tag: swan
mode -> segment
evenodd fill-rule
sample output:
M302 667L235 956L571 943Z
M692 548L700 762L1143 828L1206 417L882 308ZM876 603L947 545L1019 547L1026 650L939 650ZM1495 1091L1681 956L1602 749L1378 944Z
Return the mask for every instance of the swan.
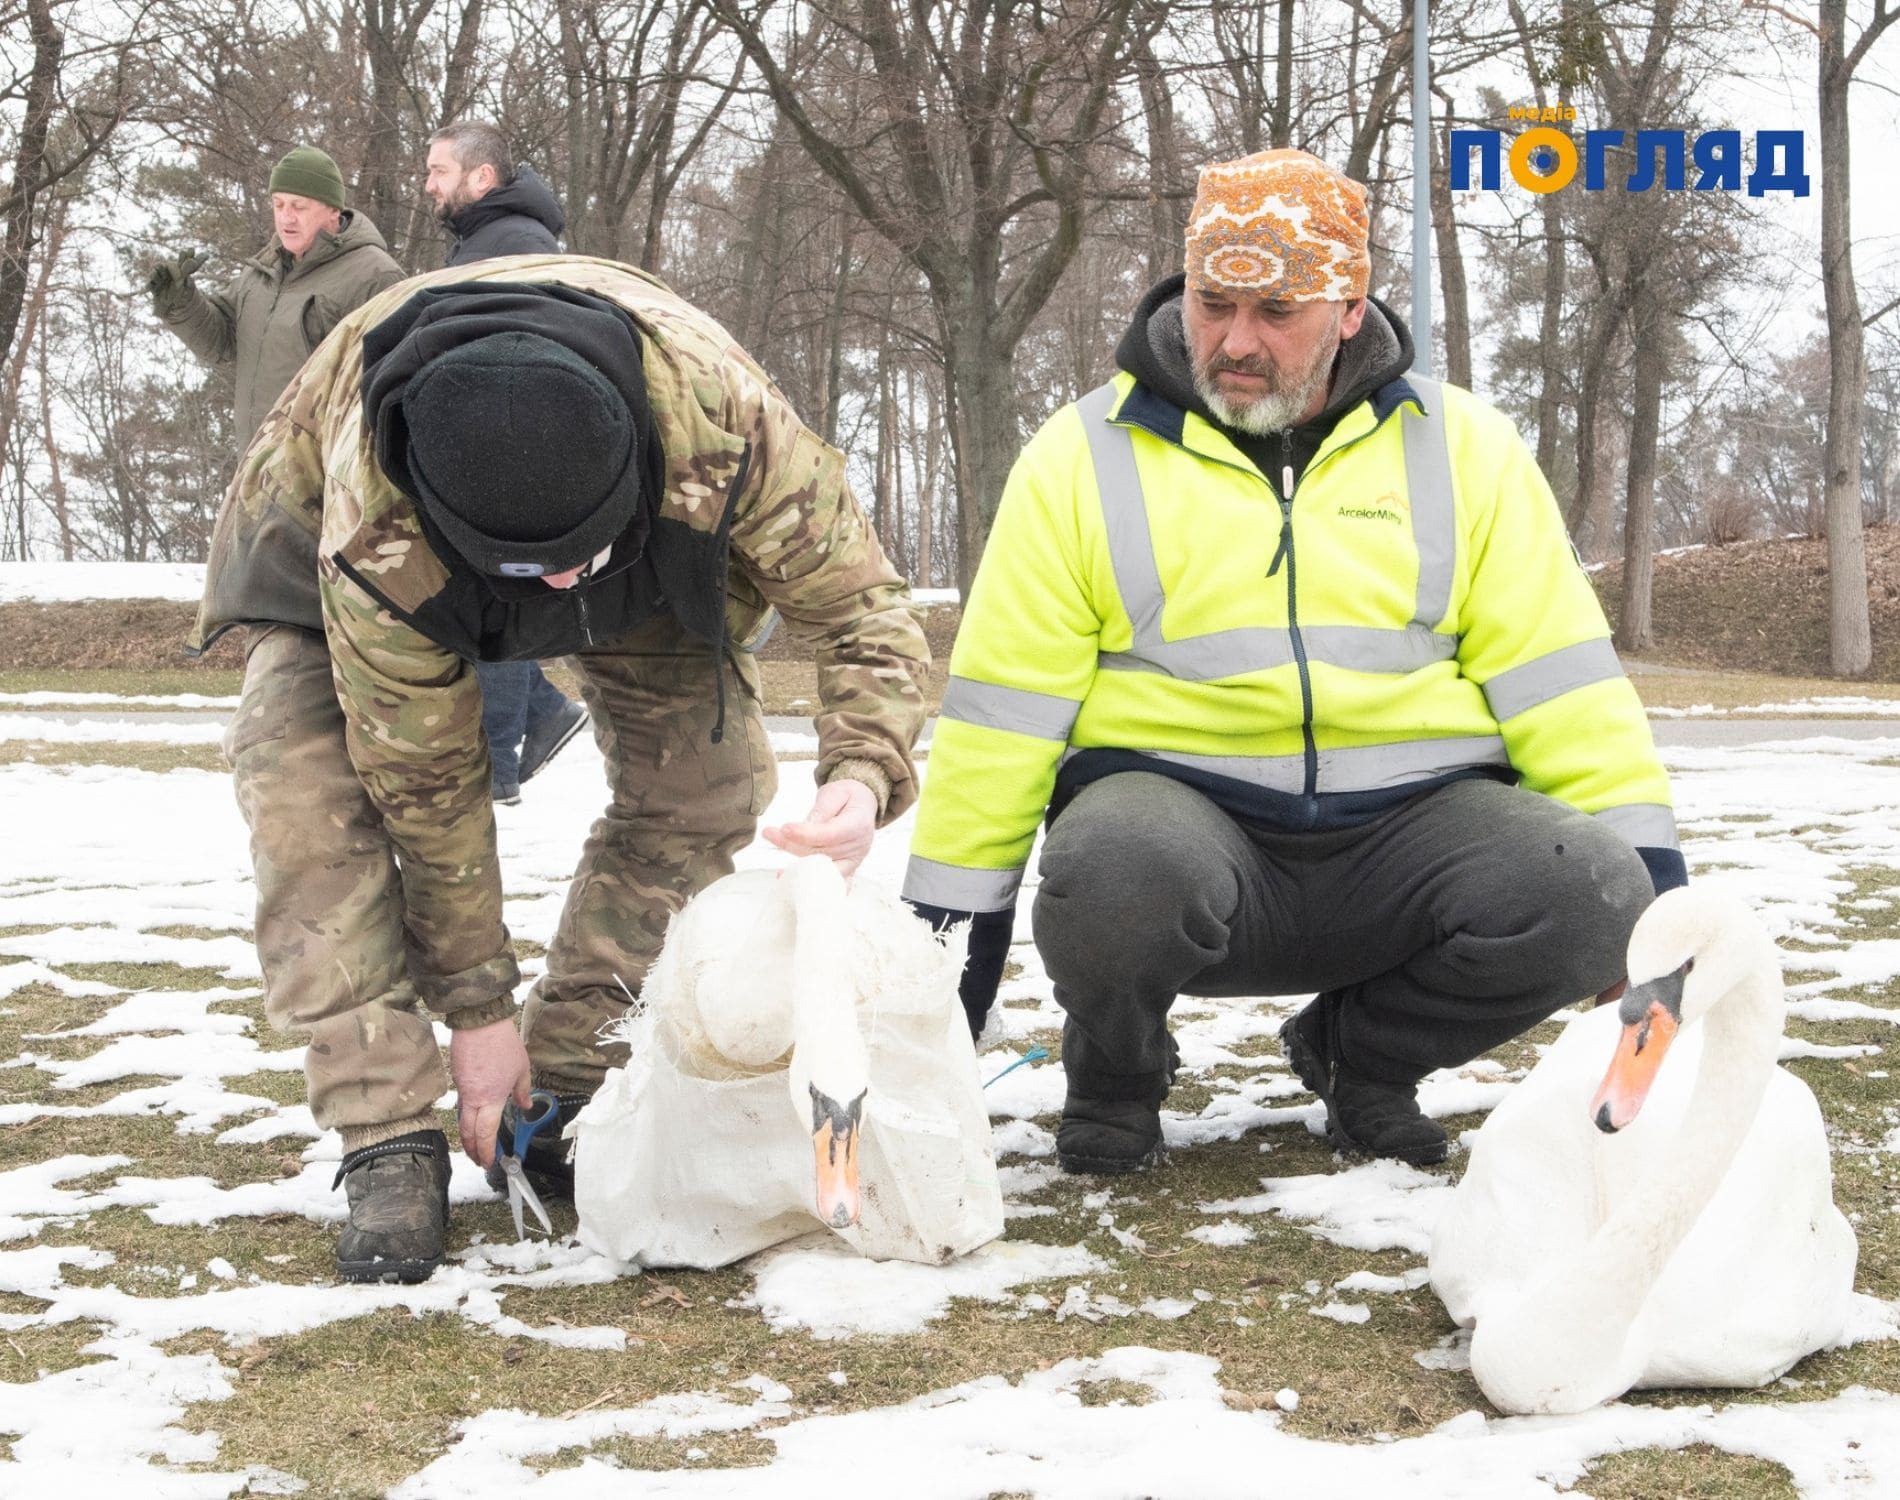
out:
M857 1013L859 996L849 960L856 945L843 876L831 858L802 857L785 872L755 872L729 877L710 902L703 895L681 914L676 943L709 959L675 993L686 1009L678 1019L704 1066L728 1065L747 1072L783 1071L795 1115L807 1120L812 1143L814 1213L829 1228L842 1229L859 1222L859 1143L871 1064ZM791 899L784 900L780 879L789 882Z
M1648 1386L1755 1387L1776 1379L1806 1354L1839 1341L1849 1317L1858 1244L1834 1201L1823 1117L1808 1086L1776 1065L1785 1012L1778 954L1747 905L1704 885L1660 895L1637 923L1628 947L1629 987L1619 1003L1577 1017L1477 1132L1467 1169L1434 1233L1429 1266L1434 1289L1455 1321L1472 1329L1471 1370L1488 1399L1505 1413L1572 1413Z
M860 880L848 887L832 860L813 855L779 868L746 870L716 880L675 915L634 1008L605 1032L630 1049L573 1123L576 1204L583 1243L622 1262L647 1266L719 1267L822 1226L866 1257L940 1264L997 1237L1003 1226L1001 1191L973 1047L956 990L964 952L940 939L890 892Z

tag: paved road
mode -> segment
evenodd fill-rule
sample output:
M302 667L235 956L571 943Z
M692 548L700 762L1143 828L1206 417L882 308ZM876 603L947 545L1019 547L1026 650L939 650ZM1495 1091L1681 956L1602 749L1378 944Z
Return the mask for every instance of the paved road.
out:
M1809 739L1819 737L1858 739L1900 738L1900 717L1879 720L1790 718L1769 720L1714 719L1651 719L1651 727L1657 743L1664 747L1691 746L1732 746Z
M1870 720L1839 718L1718 719L1660 719L1650 721L1658 743L1663 746L1732 746L1825 737L1859 739L1900 738L1900 717ZM76 724L165 724L224 723L229 713L221 710L170 711L151 709L102 708L98 709L20 710L31 717ZM791 734L813 734L812 720L803 717L769 716L766 722L770 731ZM927 723L922 742L927 747L934 720Z

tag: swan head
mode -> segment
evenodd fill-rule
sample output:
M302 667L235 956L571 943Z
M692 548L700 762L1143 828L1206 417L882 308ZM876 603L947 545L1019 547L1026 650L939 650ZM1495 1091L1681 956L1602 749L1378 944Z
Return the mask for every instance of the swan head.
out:
M1720 1001L1763 972L1779 976L1775 951L1749 907L1737 898L1705 886L1687 886L1665 892L1640 916L1627 947L1628 987L1618 1005L1623 1029L1608 1072L1589 1107L1598 1129L1612 1134L1634 1121L1680 1028L1700 1021Z
M858 1222L860 1214L858 1151L865 1091L843 1103L810 1084L809 1090L815 1167L815 1211L820 1220L833 1229L844 1229Z

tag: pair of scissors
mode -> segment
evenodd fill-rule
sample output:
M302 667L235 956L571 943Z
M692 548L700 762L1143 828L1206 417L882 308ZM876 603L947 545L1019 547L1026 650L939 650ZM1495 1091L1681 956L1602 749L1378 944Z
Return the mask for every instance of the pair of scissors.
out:
M527 1239L523 1209L525 1204L539 1222L544 1233L552 1234L551 1223L538 1195L526 1178L522 1160L534 1135L559 1117L559 1105L554 1093L537 1088L531 1093L531 1110L524 1114L511 1104L505 1115L496 1140L496 1158L506 1178L508 1197L518 1241Z

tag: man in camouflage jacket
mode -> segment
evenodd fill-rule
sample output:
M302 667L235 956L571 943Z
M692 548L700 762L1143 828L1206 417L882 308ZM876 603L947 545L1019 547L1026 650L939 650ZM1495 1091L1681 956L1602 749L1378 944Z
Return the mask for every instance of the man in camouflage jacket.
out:
M249 626L245 691L225 743L252 838L258 892L257 937L272 1022L308 1033L307 1079L316 1122L341 1130L351 1218L338 1241L339 1269L350 1279L422 1279L442 1260L448 1146L431 1113L444 1084L432 1020L447 1024L464 1150L487 1165L505 1105L525 1106L528 1083L555 1090L569 1119L619 1057L596 1036L637 991L672 914L749 843L777 782L751 654L776 612L814 646L820 676L818 798L806 821L765 832L781 849L828 853L849 871L917 794L909 750L923 719L928 649L901 582L846 484L842 457L803 426L769 379L719 326L651 277L609 261L554 255L420 276L382 293L346 319L291 383L243 458L218 520L194 650L236 624ZM516 966L503 911L480 697L471 660L562 656L575 659L611 784L611 800L586 840L543 977L515 1022ZM529 1167L558 1170L558 1147Z

